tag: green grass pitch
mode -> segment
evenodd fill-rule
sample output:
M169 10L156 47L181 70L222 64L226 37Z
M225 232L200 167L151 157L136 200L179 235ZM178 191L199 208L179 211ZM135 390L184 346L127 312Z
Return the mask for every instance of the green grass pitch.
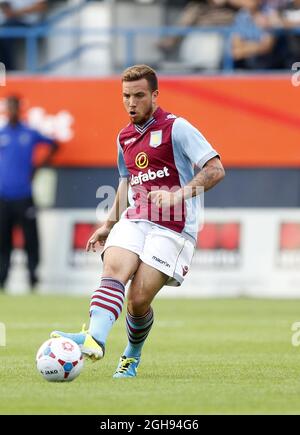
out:
M115 326L108 340L106 357L100 362L94 364L87 362L80 376L72 383L47 383L35 368L35 355L38 348L47 338L52 329L59 328L69 331L78 331L83 320L88 321L88 298L34 295L17 297L0 295L0 322L5 323L7 330L7 347L0 347L0 414L178 414L277 414L300 414L300 348L291 346L291 325L300 319L300 301L233 299L221 300L161 299L154 302L156 322L145 346L142 362L137 379L112 379L112 375L126 342L124 313Z

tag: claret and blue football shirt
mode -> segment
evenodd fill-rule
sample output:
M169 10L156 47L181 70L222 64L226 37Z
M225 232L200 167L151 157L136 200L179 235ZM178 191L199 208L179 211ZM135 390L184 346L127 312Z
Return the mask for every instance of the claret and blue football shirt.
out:
M153 211L153 205L147 199L147 192L160 189L174 191L188 184L194 178L194 165L202 169L207 162L218 154L200 132L186 120L158 108L148 122L142 126L131 123L121 131L118 137L118 165L120 176L129 178L130 187L129 192L129 201L130 205L121 217L133 220L147 220L195 240L197 236L199 220L197 215L200 210L196 204L199 198L192 198L185 201L184 210L179 219L171 206L169 219L164 218L162 210Z

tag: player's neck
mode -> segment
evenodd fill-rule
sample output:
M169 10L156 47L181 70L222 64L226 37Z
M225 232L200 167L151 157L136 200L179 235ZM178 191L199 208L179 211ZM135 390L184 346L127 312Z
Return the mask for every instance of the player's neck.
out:
M152 111L150 116L148 120L147 121L152 118L154 117L154 113L155 113L158 107L155 103L152 107Z
M159 106L155 105L152 108L151 112L148 116L144 118L142 122L138 123L138 125L142 127L148 122L153 119L154 116L153 116L156 111L158 107Z

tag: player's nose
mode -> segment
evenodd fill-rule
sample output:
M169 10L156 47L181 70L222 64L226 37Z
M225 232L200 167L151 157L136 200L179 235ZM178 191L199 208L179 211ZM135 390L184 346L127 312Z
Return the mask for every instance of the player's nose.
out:
M131 97L129 100L129 107L131 108L135 108L136 106L136 101L134 97Z

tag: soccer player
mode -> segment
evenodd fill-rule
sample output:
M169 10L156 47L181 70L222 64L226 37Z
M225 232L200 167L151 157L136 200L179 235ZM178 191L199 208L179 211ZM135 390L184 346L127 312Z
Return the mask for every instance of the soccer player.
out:
M8 120L7 124L0 129L0 290L4 288L9 271L12 248L12 235L13 227L18 223L22 228L25 240L25 248L27 256L30 284L32 289L37 285L38 279L36 271L39 261L39 240L38 236L35 205L32 196L32 180L34 172L37 168L33 168L33 154L37 145L42 143L48 145L49 149L39 166L47 165L58 148L58 144L53 139L44 136L21 121L20 108L20 99L15 96L11 96L6 99Z
M114 374L114 378L124 378L136 376L143 346L153 324L154 318L151 302L164 285L180 286L189 269L193 255L198 229L198 224L194 206L201 190L208 190L217 184L225 175L219 156L198 130L185 120L165 111L157 105L158 93L158 80L155 71L146 65L138 65L126 69L122 76L123 102L131 122L118 135L118 162L120 181L114 204L105 223L94 233L87 243L87 251L96 251L96 245L104 246L102 254L103 262L103 274L99 288L92 295L90 305L90 321L89 330L76 334L70 334L59 331L52 331L51 337L65 336L75 340L82 348L82 352L96 361L104 356L106 339L114 323L121 313L125 297L125 286L129 281L126 323L128 342ZM200 168L200 172L194 177L194 164ZM130 206L124 199L128 195Z

